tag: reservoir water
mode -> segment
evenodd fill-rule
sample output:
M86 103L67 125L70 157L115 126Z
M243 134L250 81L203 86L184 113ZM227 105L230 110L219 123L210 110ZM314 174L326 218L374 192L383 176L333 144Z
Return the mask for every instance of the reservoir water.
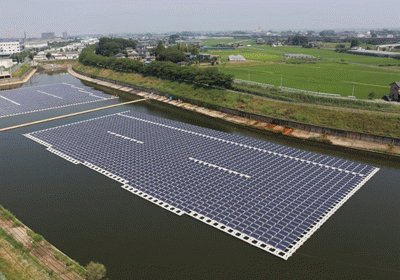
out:
M147 102L129 105L0 133L0 204L12 211L22 221L72 258L84 265L93 259L106 265L110 279L400 279L400 161L351 151L286 139L281 137L239 127L201 115L153 102ZM231 133L245 135L303 149L354 160L377 166L382 169L343 206L287 261L280 259L187 216L179 217L123 190L118 183L81 165L74 165L46 151L44 147L26 138L21 134L125 110L134 110ZM36 120L96 107L100 104L93 104L49 111L16 117L0 119L0 127ZM30 86L76 80L67 74L45 75L36 75L26 86Z

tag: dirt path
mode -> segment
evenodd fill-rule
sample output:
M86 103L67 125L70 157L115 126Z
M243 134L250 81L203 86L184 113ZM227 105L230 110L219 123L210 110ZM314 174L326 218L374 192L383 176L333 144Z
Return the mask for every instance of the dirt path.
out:
M3 230L16 241L22 245L28 254L39 262L41 266L48 270L47 275L52 275L52 278L47 277L46 279L81 280L85 279L85 278L70 268L65 261L68 258L64 255L56 248L46 241L35 242L32 237L31 230L24 225L20 224L16 225L14 221L0 217L0 228ZM15 253L13 255L9 249L4 255L11 261L17 265L24 266L24 262L22 262ZM44 279L42 278L31 278L34 279ZM40 274L40 269L37 273ZM3 248L6 248L5 244Z

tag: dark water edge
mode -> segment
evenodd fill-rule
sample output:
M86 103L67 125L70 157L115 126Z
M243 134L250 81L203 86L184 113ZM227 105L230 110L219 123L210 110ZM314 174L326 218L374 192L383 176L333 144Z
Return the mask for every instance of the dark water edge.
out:
M14 213L26 224L71 257L84 264L92 260L104 263L108 269L110 279L400 279L400 162L366 154L293 140L249 130L207 117L154 102L146 102L107 110L16 130L0 134L0 203ZM191 218L187 216L179 217L121 189L119 184L85 167L72 164L46 151L44 147L25 138L21 134L33 131L130 109L139 111L231 133L245 135L317 152L324 153L375 165L382 169L343 206L287 261L278 258ZM76 80L65 74L35 76L27 86ZM0 126L61 114L49 111L10 119L0 119ZM62 113L80 111L90 106L65 109Z

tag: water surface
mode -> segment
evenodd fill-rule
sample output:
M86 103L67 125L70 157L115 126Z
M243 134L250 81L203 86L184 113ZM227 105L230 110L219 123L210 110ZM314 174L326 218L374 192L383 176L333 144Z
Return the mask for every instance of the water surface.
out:
M106 264L110 279L400 279L400 163L396 161L332 147L321 146L241 128L204 116L153 102L129 105L10 131L0 134L0 203L13 212L25 223L71 257L83 264L93 260ZM185 215L179 217L123 190L118 183L81 165L74 165L46 151L44 147L26 138L21 134L125 110L134 110L223 131L262 139L286 145L354 160L377 166L382 169L343 206L287 261L278 258ZM91 105L64 109L60 111L49 111L0 120L1 127L95 107ZM27 86L72 81L72 77L64 74L35 76Z

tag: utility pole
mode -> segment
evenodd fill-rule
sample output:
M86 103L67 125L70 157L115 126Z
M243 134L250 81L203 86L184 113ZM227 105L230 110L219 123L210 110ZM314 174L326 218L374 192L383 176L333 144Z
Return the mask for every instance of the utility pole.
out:
M248 70L248 79L250 82L250 70Z
M281 74L281 80L280 87L283 87L283 74Z
M352 98L356 97L354 96L355 90L355 85L353 82L352 96Z

